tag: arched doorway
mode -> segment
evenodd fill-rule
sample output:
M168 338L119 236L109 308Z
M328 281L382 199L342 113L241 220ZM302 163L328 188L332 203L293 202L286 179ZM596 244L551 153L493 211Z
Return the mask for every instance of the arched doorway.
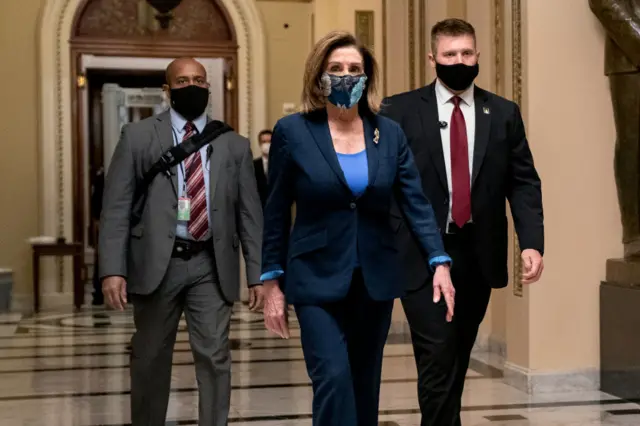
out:
M253 1L235 0L185 0L174 13L175 17L168 30L153 28L154 15L143 16L146 2L137 0L47 0L42 13L39 38L40 120L41 234L82 241L88 232L84 214L87 195L85 184L84 155L79 139L82 119L78 112L80 55L131 57L166 58L186 55L206 58L224 58L226 66L225 116L240 133L256 141L256 132L266 124L265 62L264 33L259 13ZM43 282L43 293L58 293L60 288L46 278ZM71 288L64 287L63 293L70 294Z

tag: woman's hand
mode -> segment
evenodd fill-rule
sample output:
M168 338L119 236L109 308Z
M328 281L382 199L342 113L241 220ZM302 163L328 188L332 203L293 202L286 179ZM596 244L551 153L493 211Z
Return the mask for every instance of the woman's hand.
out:
M447 265L440 265L436 267L433 279L433 302L438 303L442 295L444 296L447 307L447 311L446 318L447 322L451 322L454 314L455 296L455 289L453 286L450 275L450 267Z
M290 338L288 323L287 310L287 306L284 295L281 291L277 280L266 280L263 285L265 294L264 311L264 320L266 328L270 331L285 339Z

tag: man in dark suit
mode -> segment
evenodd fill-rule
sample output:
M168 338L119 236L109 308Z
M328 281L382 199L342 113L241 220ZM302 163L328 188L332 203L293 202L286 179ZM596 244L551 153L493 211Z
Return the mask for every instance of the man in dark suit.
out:
M421 174L423 188L434 208L438 224L444 235L445 250L452 256L452 280L456 291L453 323L444 322L446 307L441 300L434 304L430 272L425 266L418 249L406 226L399 228L398 239L404 261L408 288L403 304L411 329L414 352L419 374L418 387L423 426L460 426L461 399L466 371L479 326L485 314L492 289L504 287L508 284L507 261L508 233L505 200L509 201L522 253L524 284L539 280L543 267L543 215L540 182L527 141L520 111L516 104L475 86L473 82L478 73L478 54L475 41L475 30L469 23L455 18L436 23L432 30L430 62L437 72L437 80L428 86L383 100L384 114L400 123L408 139Z
M254 160L254 168L258 191L261 201L263 209L264 208L268 192L267 178L268 174L268 162L270 145L271 143L272 131L265 129L260 132L258 138L261 151L261 156Z
M260 308L262 296L260 281L262 214L251 163L252 159L249 141L234 132L224 133L172 169L170 175L158 174L148 188L145 208L139 223L131 223L133 199L145 173L166 151L204 129L208 120L205 113L209 97L209 88L204 67L193 58L178 58L167 67L167 84L164 89L170 99L171 110L124 127L106 178L99 238L100 273L106 303L122 311L130 294L136 330L132 340L131 369L131 417L133 426L164 425L170 392L173 349L181 316L185 314L199 390L199 426L226 426L230 407L231 369L229 334L232 305L240 296L240 262L238 251L242 246L252 309Z

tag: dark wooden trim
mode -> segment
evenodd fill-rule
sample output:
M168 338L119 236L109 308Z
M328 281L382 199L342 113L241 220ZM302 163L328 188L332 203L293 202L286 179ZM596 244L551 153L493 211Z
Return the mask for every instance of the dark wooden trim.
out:
M72 143L71 147L72 155L72 176L73 234L72 241L80 243L84 246L84 237L87 226L84 215L85 196L84 189L84 178L86 171L86 164L84 164L84 153L82 123L84 122L82 90L87 90L87 86L84 88L79 88L77 82L78 69L81 69L81 56L76 54L72 50L70 58L71 60L70 75L71 79L71 109L72 131Z
M211 0L219 9L222 13L226 21L231 32L232 39L230 42L234 44L237 43L237 34L234 26L233 21L228 11L224 5L218 0ZM81 0L81 2L76 9L71 28L72 28L72 32L71 39L72 41L77 38L76 33L78 27L79 21L83 14L89 2L94 0Z
M238 45L234 42L214 42L210 43L198 42L174 41L164 40L160 41L156 41L148 39L107 39L88 37L73 37L70 42L72 50L99 55L114 56L157 57L176 57L185 56L218 57L230 56L236 53L238 49Z
M226 58L228 62L225 72L224 91L225 119L234 129L239 130L239 112L238 81L237 77L238 73L238 62L237 55L233 55L232 57ZM228 80L232 86L232 90L227 90L227 84Z
M426 19L426 0L419 0L419 46L420 51L419 53L420 87L422 87L426 85L427 78L426 73L427 70L426 65L427 50L426 43L427 38Z

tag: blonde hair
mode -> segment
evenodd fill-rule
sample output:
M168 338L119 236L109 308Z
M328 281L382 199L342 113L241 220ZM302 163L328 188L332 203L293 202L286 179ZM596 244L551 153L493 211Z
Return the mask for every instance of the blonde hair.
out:
M307 114L326 107L326 98L321 87L321 76L325 71L329 57L334 50L344 47L355 47L362 55L364 66L364 72L367 77L366 88L358 104L361 111L376 114L380 109L381 99L378 89L379 74L377 61L369 48L364 45L350 33L345 31L333 31L328 34L318 41L307 58L303 80L303 89L301 111Z

